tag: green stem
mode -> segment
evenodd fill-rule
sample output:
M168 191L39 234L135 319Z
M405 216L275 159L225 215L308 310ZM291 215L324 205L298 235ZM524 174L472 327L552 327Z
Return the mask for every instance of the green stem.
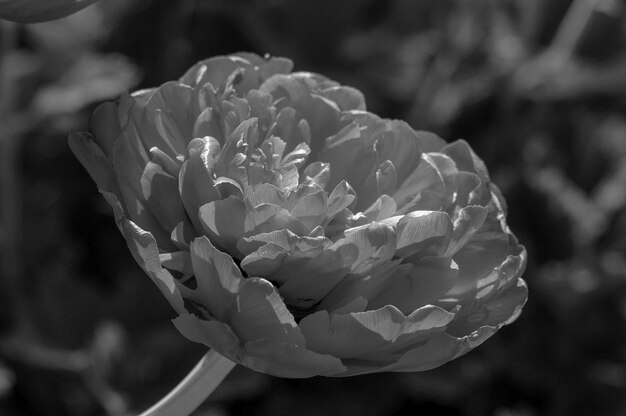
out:
M185 378L169 393L157 403L139 416L188 416L215 390L236 364L212 350L209 350L202 358Z

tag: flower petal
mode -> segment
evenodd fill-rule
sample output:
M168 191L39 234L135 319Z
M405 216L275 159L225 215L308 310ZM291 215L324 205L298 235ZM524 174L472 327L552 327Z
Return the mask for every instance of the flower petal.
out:
M468 172L477 174L483 182L489 182L489 175L486 167L484 163L474 152L465 140L458 140L449 144L438 151L449 156L454 160L457 167L460 171Z
M458 266L451 259L425 258L412 265L407 273L396 275L394 279L388 279L385 285L379 288L379 292L371 295L368 299L368 307L377 308L387 305L394 305L404 313L409 313L428 304L434 304L453 287L457 280L459 272Z
M201 224L198 215L200 207L221 197L214 185L214 167L220 151L220 146L216 139L210 137L206 137L202 139L195 139L190 143L189 156L180 169L178 186L180 197L188 216L196 229L201 230Z
M304 340L293 318L273 286L268 281L255 277L244 279L239 269L230 256L217 250L206 237L201 237L193 241L191 248L192 263L198 287L191 295L192 300L206 307L210 314L218 320L227 322L239 338L244 341L268 338L276 342L303 345Z
M168 82L157 88L147 101L141 117L141 135L145 148L149 149L156 146L172 157L185 153L188 142L192 139L193 119L189 111L193 93L191 88L178 82Z
M180 199L176 197L178 190L178 179L166 172L158 165L150 161L145 168L141 180L143 195L147 203L147 207L151 210L157 220L165 230L173 230L179 222L187 222L187 215Z
M439 211L415 211L402 217L398 222L396 226L397 243L396 246L396 256L405 258L417 255L421 257L442 255L448 248L453 235L453 225L447 213Z
M456 320L451 325L448 332L454 335L461 335L468 334L475 331L484 326L489 326L498 329L502 326L507 325L515 321L519 316L528 297L528 289L523 279L518 279L511 285L489 301L483 304L471 313Z
M346 230L343 238L338 239L331 247L331 249L337 251L341 256L343 263L350 266L351 273L358 274L364 274L381 264L385 263L392 258L395 251L395 234L392 228L382 223L372 223L364 226Z
M187 313L183 313L177 317L172 321L179 332L191 341L203 344L215 350L225 357L230 359L235 362L242 363L242 354L240 341L227 324L217 321L212 321L201 319L194 315Z
M442 176L437 169L436 165L430 156L422 153L422 157L414 171L410 174L406 178L396 190L392 196L396 202L399 208L403 207L413 199L418 194L425 191L430 191L438 195L445 194L445 187Z
M131 253L137 262L150 277L177 313L184 313L185 309L180 291L172 275L166 270L162 268L159 253L159 248L152 234L143 230L130 220L124 220L123 225L123 233Z
M316 376L325 376L340 375L345 372L346 368L339 359L330 355L316 353L300 345L286 344L277 344L264 340L248 342L245 346L245 354L242 361L245 366L257 371L276 376L288 378L304 378Z
M109 161L113 159L113 150L115 142L120 136L122 134L120 122L118 116L118 105L113 102L105 102L96 108L90 120L90 126L96 141Z
M407 352L396 362L386 367L381 368L376 371L425 371L436 368L466 353L479 345L496 332L491 328L486 327L475 333L459 338L454 337L446 333L439 334L431 338L425 343Z
M453 319L454 314L434 306L427 306L406 316L393 306L386 306L380 309L346 314L337 314L329 315L327 311L320 311L307 316L300 321L300 328L306 339L308 348L321 353L330 354L339 358L359 358L374 359L380 363L391 360L388 356L396 349L402 349L413 343L422 342L434 333L445 330L445 326Z
M175 247L170 240L170 233L161 226L147 206L147 202L143 196L143 191L141 185L141 177L143 173L140 168L148 162L145 155L136 143L132 146L130 140L123 138L116 142L114 149L114 162L116 178L120 188L125 214L142 229L149 230L158 243L159 247L168 251L173 251Z
M68 140L71 150L88 172L94 182L97 184L98 188L108 192L120 193L118 186L110 165L101 147L94 141L94 137L89 133L70 133Z
M289 306L303 310L316 304L331 291L334 286L348 273L349 267L343 263L340 254L329 247L333 244L326 237L300 237L286 230L281 230L246 238L238 246L241 251L250 253L241 261L241 267L250 275L256 275L264 277L278 285L279 292Z
M406 178L419 164L422 151L420 147L417 135L411 127L405 122L397 120L388 121L388 126L389 132L383 133L376 142L376 149L379 156L379 160L387 160L391 161L397 173L397 179L398 183L402 183Z
M362 93L357 89L347 86L334 86L321 91L322 96L336 103L341 110L342 111L355 110L366 111L366 106L365 99Z

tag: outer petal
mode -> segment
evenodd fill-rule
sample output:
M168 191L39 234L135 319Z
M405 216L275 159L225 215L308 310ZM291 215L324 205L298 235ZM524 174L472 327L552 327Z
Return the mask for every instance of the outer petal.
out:
M449 259L431 258L425 258L412 266L407 273L388 280L385 285L380 288L378 293L369 296L369 307L376 308L386 305L392 304L399 308L403 313L408 313L427 304L434 304L453 287L458 278L459 272L457 265Z
M192 132L196 115L190 114L193 91L190 87L178 82L171 81L157 88L147 101L141 117L141 123L138 127L141 131L141 136L147 150L156 146L172 157L183 154L189 142L193 139Z
M462 335L474 332L485 326L489 326L498 329L515 321L521 313L523 307L528 297L528 290L526 284L523 279L517 279L514 283L504 290L503 290L490 300L480 305L480 307L469 315L463 316L453 322L450 327L448 332L455 335Z
M105 102L96 108L90 120L90 126L96 141L102 149L107 159L112 161L113 155L113 149L115 142L119 138L122 133L121 126L118 114L118 104L113 102Z
M157 244L152 234L143 230L130 220L124 220L123 225L123 233L133 257L142 268L152 279L174 309L179 313L184 313L183 300L179 288L172 275L166 270L162 268Z
M406 348L411 345L428 339L435 333L443 331L448 323L454 318L454 314L434 306L426 306L406 316L393 306L389 305L379 309L363 312L329 315L327 311L317 312L302 319L300 327L307 341L307 345L313 350L322 353L330 354L343 359L352 358L375 361L379 364L393 362L393 354Z
M115 143L113 165L114 165L117 182L120 188L121 194L120 202L123 202L124 210L127 216L141 228L150 232L156 240L160 248L170 251L174 250L175 246L170 242L170 232L165 230L157 220L148 208L147 203L143 195L143 190L141 184L141 178L143 174L143 168L148 162L146 153L141 144L128 139L128 137L123 137Z
M191 248L192 264L198 287L190 296L193 301L207 308L210 314L221 321L227 322L239 338L246 342L269 337L273 342L303 345L304 340L293 318L273 286L268 281L258 278L243 278L239 269L228 255L217 250L206 237L201 237L193 241Z
M451 302L455 301L464 305L472 302L475 297L484 295L497 286L501 276L507 276L507 279L512 279L520 275L524 268L526 256L524 249L517 244L517 240L510 232L504 221L503 213L497 207L497 201L492 201L489 214L480 228L474 232L472 238L452 257L459 266L460 273L458 281L446 296Z
M88 172L93 180L97 184L98 188L108 192L113 192L119 194L118 186L110 165L101 147L94 141L94 137L89 133L70 133L68 140L71 149L75 155Z
M242 358L241 342L228 325L218 321L212 320L203 320L192 314L187 313L183 313L173 320L174 325L185 337L192 341L203 344L214 349L225 357L241 364Z
M245 355L242 361L244 365L254 370L281 377L292 378L305 378L319 375L323 376L340 375L346 371L346 368L338 358L330 355L316 353L305 347L291 344L280 344L278 345L262 340L247 343L245 346Z
M347 370L339 359L328 355L315 353L304 347L290 344L276 344L265 339L251 342L243 345L227 324L215 321L202 320L191 314L182 314L173 321L177 328L184 336L191 340L209 346L228 358L254 370L281 377L292 378L305 378L315 376L322 376L339 375Z
M379 369L380 372L389 371L426 371L440 366L450 361L463 355L479 345L496 332L495 328L484 327L473 333L459 338L443 333L439 334L430 339L424 344L407 352L395 363Z

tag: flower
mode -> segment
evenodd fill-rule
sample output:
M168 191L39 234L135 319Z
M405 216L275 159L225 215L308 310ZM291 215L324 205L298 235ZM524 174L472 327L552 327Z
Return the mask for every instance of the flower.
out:
M499 189L491 183L485 166L464 140L449 144L431 133L414 130L403 121L383 119L366 111L362 93L314 73L293 72L290 60L242 53L212 58L196 64L177 81L122 97L118 103L103 103L92 117L92 132L70 135L71 147L114 210L119 228L136 260L159 287L177 313L174 323L182 334L251 369L283 377L342 376L385 371L421 371L437 367L473 349L519 315L528 295L522 278L527 254L506 225L506 206Z
M0 0L0 18L20 23L32 23L48 21L64 17L74 13L88 6L98 0Z

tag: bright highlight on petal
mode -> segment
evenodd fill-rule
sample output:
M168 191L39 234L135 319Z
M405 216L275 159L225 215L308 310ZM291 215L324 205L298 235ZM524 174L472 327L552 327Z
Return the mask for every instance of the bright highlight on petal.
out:
M289 59L242 53L200 61L179 80L123 97L116 103L104 103L94 114L91 133L71 134L70 145L112 207L132 254L179 314L173 324L190 340L202 343L231 360L255 370L282 377L343 376L383 371L422 371L437 367L473 349L519 316L528 294L522 277L527 255L506 224L506 205L482 162L464 140L448 144L430 132L416 131L402 121L383 119L367 111L362 93L314 73L292 73Z

